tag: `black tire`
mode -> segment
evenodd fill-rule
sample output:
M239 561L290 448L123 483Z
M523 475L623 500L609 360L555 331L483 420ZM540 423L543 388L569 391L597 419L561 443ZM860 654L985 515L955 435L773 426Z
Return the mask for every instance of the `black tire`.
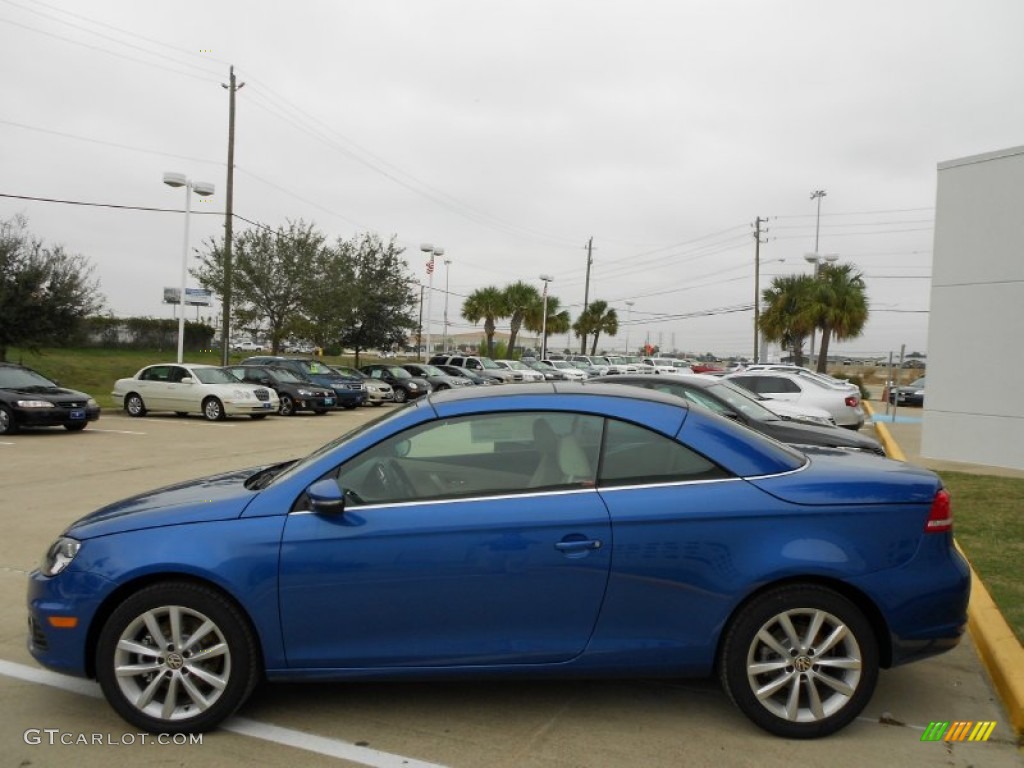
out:
M199 733L209 730L235 712L249 696L261 675L260 657L252 630L241 611L220 593L208 587L186 582L164 582L145 587L121 602L102 627L97 644L96 657L97 679L109 703L128 723L153 733ZM151 671L123 674L128 667L150 665ZM170 617L177 613L181 634L175 638ZM210 704L204 709L195 706L196 692ZM213 626L201 635L191 635L207 621ZM144 695L160 679L145 704L138 704ZM154 640L152 627L159 627L163 636ZM223 687L210 685L211 676L219 679ZM137 651L141 646L153 649L151 653ZM132 645L133 651L118 647Z
M66 430L72 432L76 432L84 430L88 423L83 421L78 423L69 423L63 425Z
M19 430L19 425L15 419L12 411L5 405L0 404L0 435L11 435L16 434Z
M279 413L283 416L291 416L295 415L295 403L293 399L290 395L283 393L279 395Z
M250 414L250 418L253 420L262 420L266 418L269 414L265 413L259 413L255 414Z
M125 396L124 403L124 409L131 417L142 417L146 415L147 410L141 396L133 392Z
M209 421L223 421L226 417L223 405L219 399L215 397L209 397L203 401L202 406L203 416Z
M727 628L719 660L719 675L723 686L734 703L754 724L775 735L787 738L817 738L839 731L861 713L873 694L879 671L877 640L872 627L860 609L845 597L822 586L795 585L776 588L747 603L734 615ZM828 647L820 647L831 634L842 627L846 631ZM786 621L797 631L792 637L786 630ZM774 638L774 644L763 641L765 633ZM788 655L783 655L779 649L788 649Z
M396 403L405 403L408 398L408 393L404 389L396 387L394 390L394 399Z

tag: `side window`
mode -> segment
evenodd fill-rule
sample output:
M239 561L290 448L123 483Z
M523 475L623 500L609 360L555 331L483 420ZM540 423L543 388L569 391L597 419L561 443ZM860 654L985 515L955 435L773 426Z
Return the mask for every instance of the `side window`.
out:
M175 366L170 368L168 381L177 383L182 381L186 377L190 376L189 370Z
M465 362L464 358L460 357L452 357L449 362L449 364L454 366L461 367L465 367Z
M610 486L660 483L727 478L732 476L717 465L683 445L665 436L629 423L610 419L607 424L598 485L603 487Z
M559 412L515 412L451 418L420 425L379 443L341 466L336 473L337 484L345 491L349 505L392 503L461 497L517 494L543 489L594 488L602 422L601 417Z

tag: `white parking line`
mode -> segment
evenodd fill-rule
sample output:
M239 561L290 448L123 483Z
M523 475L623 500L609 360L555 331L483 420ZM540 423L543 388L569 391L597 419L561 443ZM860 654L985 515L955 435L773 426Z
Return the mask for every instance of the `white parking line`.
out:
M373 768L446 768L440 764L426 762L356 745L352 743L234 716L222 724L219 729L327 756L346 760ZM99 685L94 682L0 659L0 675L28 682L51 686L63 690L95 698L103 698Z
M125 430L106 429L90 428L87 432L94 433L92 432L121 434L138 435L145 435L149 433L144 432Z

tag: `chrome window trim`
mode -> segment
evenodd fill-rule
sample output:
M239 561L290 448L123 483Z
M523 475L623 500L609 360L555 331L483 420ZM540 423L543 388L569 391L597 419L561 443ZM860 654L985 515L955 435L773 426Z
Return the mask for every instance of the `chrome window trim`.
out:
M442 504L505 500L510 499L526 499L538 496L551 496L570 495L588 493L596 493L598 489L594 487L582 488L561 489L516 493L504 493L496 495L463 496L438 499L429 499L368 504L352 506L351 510L368 510L412 506L430 506ZM292 515L307 514L313 514L313 510L296 510L288 513ZM350 509L346 504L346 510Z

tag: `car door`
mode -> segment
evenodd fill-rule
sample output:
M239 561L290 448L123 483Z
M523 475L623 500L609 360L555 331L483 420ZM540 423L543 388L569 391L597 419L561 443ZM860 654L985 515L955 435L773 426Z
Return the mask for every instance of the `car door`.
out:
M193 372L181 366L170 366L168 382L165 387L165 403L163 407L176 412L196 412L201 410L202 388L198 379L193 377Z
M347 461L331 474L348 495L343 514L316 514L299 508L288 516L281 546L280 589L283 635L290 666L301 668L361 668L398 665L426 667L560 663L579 655L587 645L600 611L611 563L610 526L607 510L594 486L599 440L585 447L565 445L581 420L596 422L599 437L601 417L570 414L521 412L447 418L413 427ZM538 431L535 422L543 419L551 429Z
M151 410L171 410L172 399L169 391L174 370L178 367L171 365L155 365L147 368L140 374L136 387L147 408Z

